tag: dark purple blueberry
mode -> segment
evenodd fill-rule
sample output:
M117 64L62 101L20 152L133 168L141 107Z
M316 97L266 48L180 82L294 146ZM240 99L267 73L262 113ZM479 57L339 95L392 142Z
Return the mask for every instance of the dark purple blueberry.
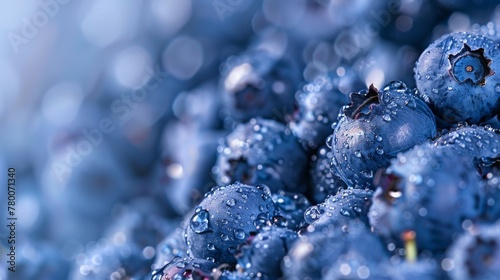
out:
M282 190L289 192L304 193L307 183L307 155L290 131L283 125L275 121L262 119L252 119L249 123L238 125L233 132L229 134L218 148L218 155L216 171L217 179L219 184L228 184L238 181L242 183L251 185L264 184L268 186L273 193Z
M398 153L406 151L416 145L434 137L437 133L434 116L426 104L418 98L414 90L410 90L401 82L390 82L381 92L372 86L367 90L350 94L351 104L342 109L332 137L328 142L332 145L333 158L332 163L339 175L349 187L358 188L374 188L372 183L375 172L380 168L389 166L390 162Z
M489 119L498 113L500 102L500 49L497 43L487 37L470 33L461 32L448 34L435 41L422 54L415 66L415 77L418 89L425 98L436 116L446 122L454 124L463 121L476 124Z
M402 247L405 242L404 235L411 233L419 251L426 250L433 252L442 252L451 244L454 234L462 232L464 221L478 218L482 211L482 202L484 194L481 188L480 179L470 161L465 157L448 148L438 148L429 143L424 143L407 152L399 154L384 173L379 175L376 181L379 187L375 193L369 215L370 223L376 232L386 238L394 241L396 245Z
M209 259L219 263L237 264L234 255L237 251L238 246L244 243L247 238L256 234L259 227L269 223L272 218L277 215L279 211L272 200L270 190L265 186L259 186L255 187L237 183L231 185L219 187L212 191L206 194L204 199L195 209L194 213L190 219L189 224L186 230L186 238L190 256L196 258Z

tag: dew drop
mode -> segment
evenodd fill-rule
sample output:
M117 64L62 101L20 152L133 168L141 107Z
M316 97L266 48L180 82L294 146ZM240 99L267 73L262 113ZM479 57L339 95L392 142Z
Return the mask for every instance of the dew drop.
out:
M391 115L386 114L385 113L382 117L383 120L388 122L392 120L390 116Z
M332 135L334 134L332 134L328 136L326 140L326 144L328 148L332 149L334 136Z
M203 233L209 231L209 219L208 221L209 216L209 212L206 210L200 210L192 216L190 223L190 226L192 230L196 233Z
M241 240L245 238L245 232L241 229L235 229L234 232L234 237L237 239Z
M494 87L495 92L500 93L500 83L499 83L497 85L496 83L495 89Z
M348 217L350 216L350 212L346 209L342 208L338 211L344 216Z

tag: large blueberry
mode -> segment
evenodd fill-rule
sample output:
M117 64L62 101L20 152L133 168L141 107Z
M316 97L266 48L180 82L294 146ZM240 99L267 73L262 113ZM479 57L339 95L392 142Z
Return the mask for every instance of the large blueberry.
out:
M189 252L192 257L213 260L220 263L237 264L234 255L237 251L238 246L244 243L247 238L257 233L257 229L263 225L268 224L273 217L277 214L277 208L272 200L270 190L265 186L259 186L255 187L237 183L231 185L219 187L212 191L206 194L204 200L196 207L186 230L186 238Z
M349 187L360 188L373 188L372 182L375 173L379 168L388 166L390 162L398 153L403 152L428 139L435 137L436 133L436 126L434 116L426 104L416 96L415 91L408 89L403 82L391 82L381 92L372 86L367 90L350 94L351 104L344 107L339 115L339 120L335 127L333 138L328 141L332 146L333 157L332 163L339 175Z
M448 34L435 41L423 52L416 64L415 71L415 77L418 90L424 95L436 116L449 123L457 123L461 121L472 123L478 123L489 119L498 113L500 102L500 46L491 39L487 37L470 33L461 32Z
M429 143L424 143L407 152L400 154L391 164L384 174L377 179L377 185L381 186L376 192L369 213L370 223L377 233L395 242L397 246L402 246L408 242L415 242L419 252L426 249L434 252L441 252L451 244L453 235L462 231L464 221L477 218L482 212L482 201L484 194L481 189L480 179L469 160L465 157L448 148L437 148ZM410 236L412 240L405 238Z
M279 190L298 193L304 193L307 182L307 155L290 131L283 125L275 121L262 119L253 119L245 124L238 125L234 131L226 137L223 144L218 147L218 155L216 171L217 179L219 184L228 184L238 181L249 185L263 184L267 185L273 193Z

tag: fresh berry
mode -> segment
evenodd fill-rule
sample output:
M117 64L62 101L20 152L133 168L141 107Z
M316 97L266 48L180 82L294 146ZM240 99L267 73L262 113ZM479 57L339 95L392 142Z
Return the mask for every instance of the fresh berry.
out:
M394 160L386 171L377 178L377 185L382 186L376 191L369 214L370 223L377 233L395 242L397 246L402 247L406 241L414 241L419 251L426 250L439 253L445 250L452 242L453 235L462 231L464 221L477 218L482 213L482 200L484 196L481 188L480 179L469 160L458 154L453 149L437 148L429 143L424 143L407 152L401 154ZM405 240L405 236L411 236L413 240Z
M388 166L390 162L398 153L406 151L416 145L434 137L437 133L434 116L426 104L416 96L415 92L409 89L401 82L392 82L385 86L381 92L372 86L367 90L350 94L351 104L343 108L333 134L329 142L332 146L333 157L332 163L339 175L349 187L360 188L374 188L372 183L375 172L380 168Z
M500 50L499 45L487 37L470 33L461 32L444 35L433 43L422 53L415 67L415 77L418 90L426 99L436 116L448 123L457 123L463 121L476 124L489 119L498 113L500 102Z
M264 184L268 186L273 193L282 190L289 192L304 193L307 183L307 155L290 131L283 125L272 120L252 119L249 123L237 126L235 130L225 138L224 143L218 147L218 154L216 175L219 184L228 184L238 181L242 183L251 185Z
M186 238L190 256L196 258L209 259L219 263L237 264L234 255L237 251L238 246L244 243L247 238L256 234L258 228L270 222L273 217L278 214L278 210L271 198L271 193L267 187L262 185L255 187L236 183L231 185L219 187L212 191L206 194L204 199L195 209L186 231Z

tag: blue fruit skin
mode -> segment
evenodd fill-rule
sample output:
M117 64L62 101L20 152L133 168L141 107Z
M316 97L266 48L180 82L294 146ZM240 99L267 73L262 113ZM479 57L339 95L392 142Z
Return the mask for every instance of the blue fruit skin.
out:
M309 150L314 150L325 142L326 138L332 133L331 123L335 120L342 106L346 105L348 101L347 96L340 92L332 79L328 75L323 75L317 77L314 81L305 85L296 95L297 102L299 107L294 116L294 120L290 123L290 127L295 136L299 139L305 148Z
M348 190L341 189L336 195L328 197L323 203L313 206L306 210L305 217L306 222L316 227L331 224L336 224L347 225L350 220L357 219L369 226L369 223L367 215L371 204L371 200L373 196L373 191L362 189L346 189ZM315 213L320 213L319 215Z
M304 195L300 194L292 193L288 193L281 191L272 195L272 199L280 211L280 215L286 219L286 227L292 230L299 230L304 220L304 212L312 205L309 201Z
M498 158L500 157L500 130L491 127L491 126L459 125L459 126L444 133L433 142L434 146L441 148L451 149L456 153L462 155L471 161L477 161L479 169L484 169Z
M429 143L425 143L415 147L410 151L400 154L384 172L390 176L380 180L380 187L376 192L368 215L370 222L376 233L394 241L397 246L403 246L403 239L402 234L408 231L413 231L416 235L416 243L419 250L428 250L432 252L442 252L451 244L453 235L463 231L462 223L467 219L472 220L478 218L483 211L482 202L484 194L481 188L480 179L468 158L458 154L451 148L438 148Z
M415 71L415 78L418 90L424 95L436 116L446 122L454 124L463 121L476 124L489 119L498 113L500 102L500 45L487 37L470 33L460 32L445 35L430 45L422 54L416 64ZM473 58L471 51L482 58ZM462 59L457 59L461 54L465 54ZM474 66L468 70L466 66Z
M190 257L208 259L221 263L236 264L235 254L239 245L243 244L248 237L257 232L259 227L263 225L268 224L273 217L278 214L278 210L271 198L271 194L269 190L266 186L250 186L238 183L219 187L212 191L206 194L202 202L195 208L195 212L192 216L186 230L186 239Z
M347 188L347 186L337 173L336 169L330 167L333 155L332 150L325 145L322 145L310 159L311 165L310 173L311 181L310 197L312 198L313 203L318 204L324 202L329 195L334 195L341 189Z
M216 174L218 183L222 185L232 183L237 181L243 183L252 185L261 184L267 185L273 193L282 190L297 193L304 193L307 185L307 171L308 165L307 156L296 139L285 126L275 121L262 119L252 119L249 123L238 125L235 130L226 137L223 144L218 147L217 169Z
M234 57L230 57L222 67L220 84L219 89L223 96L224 106L229 117L239 122L245 122L255 117L270 118L285 122L284 116L293 113L294 100L293 98L296 87L296 83L299 79L299 75L290 62L283 58L277 57L266 51L249 51Z
M247 243L240 248L240 252L237 256L238 265L240 269L251 277L254 277L260 275L259 279L277 279L282 276L282 272L280 266L282 260L294 242L298 237L297 233L289 229L273 226L263 228L257 235L250 238Z
M434 115L425 103L419 99L414 91L407 88L403 82L391 82L380 92L372 86L369 90L350 94L351 104L344 107L339 115L339 120L335 127L332 139L332 149L333 155L332 164L340 176L349 187L356 188L374 188L372 183L375 172L380 168L388 166L390 162L398 153L406 151L414 146L434 137L437 133Z
M454 264L453 268L449 271L449 276L454 280L496 280L500 274L500 226L497 224L490 224L488 225L476 225L466 232L457 238L453 246L447 251L447 257L451 259Z

